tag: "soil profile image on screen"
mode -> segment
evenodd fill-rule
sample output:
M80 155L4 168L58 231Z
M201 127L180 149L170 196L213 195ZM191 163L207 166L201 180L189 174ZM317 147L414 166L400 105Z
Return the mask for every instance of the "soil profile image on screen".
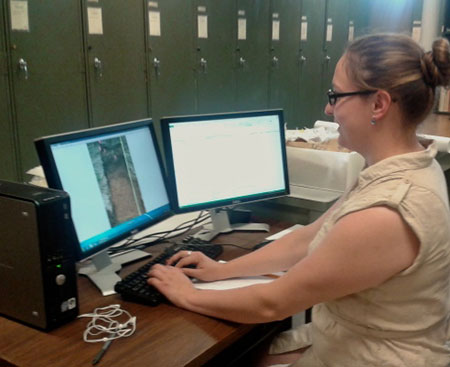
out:
M115 294L114 285L121 279L117 273L122 265L149 256L148 252L131 247L122 255L112 257L109 248L172 215L172 209L167 190L165 176L159 148L151 119L143 119L42 137L35 140L36 147L49 187L66 191L70 195L71 215L78 241L76 251L79 264L78 273L88 276L101 291L103 295Z
M122 136L88 143L87 145L93 166L95 174L104 203L111 226L113 227L130 219L145 213L145 209L134 166L126 138Z

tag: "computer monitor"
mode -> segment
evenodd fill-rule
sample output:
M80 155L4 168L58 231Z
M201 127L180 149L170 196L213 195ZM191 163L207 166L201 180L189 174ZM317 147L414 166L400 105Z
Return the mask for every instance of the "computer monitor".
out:
M212 226L197 233L197 237L207 241L219 234L237 230L269 230L267 225L256 223L230 224L227 211L222 208L253 201L263 200L289 194L289 187L284 130L283 110L265 110L249 112L215 114L162 118L161 123L169 183L169 190L174 211L178 213L207 209L211 212Z
M113 294L115 283L121 279L116 273L121 268L121 264L135 260L143 256L150 256L147 252L135 250L112 260L108 254L107 249L121 240L147 227L168 217L172 214L161 158L151 120L145 119L45 137L36 140L35 144L49 187L63 190L69 193L73 221L79 243L77 250L78 260L91 259L85 266L81 266L79 273L86 275L94 282L104 295Z

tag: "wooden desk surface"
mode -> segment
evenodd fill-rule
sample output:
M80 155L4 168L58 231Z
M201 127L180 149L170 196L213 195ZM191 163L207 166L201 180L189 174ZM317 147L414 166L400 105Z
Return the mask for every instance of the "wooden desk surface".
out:
M162 304L156 307L152 307L124 301L117 295L103 297L93 284L86 278L79 276L78 286L80 314L92 312L95 308L117 303L137 318L137 329L131 337L115 340L97 366L155 367L200 366L251 331L256 326L228 322L185 311L168 304ZM2 364L2 359L19 367L71 367L90 366L93 358L101 348L102 343L84 343L82 335L89 319L84 318L75 320L52 331L46 333L7 319L0 316L0 367L11 365L6 363ZM261 241L268 233L235 232L231 234L218 236L214 243L232 243L249 247ZM227 260L245 253L241 250L225 246L224 253L221 258ZM123 268L120 274L125 275L143 264L145 261ZM286 228L286 225L271 223L271 234ZM161 244L149 249L155 256L161 249Z

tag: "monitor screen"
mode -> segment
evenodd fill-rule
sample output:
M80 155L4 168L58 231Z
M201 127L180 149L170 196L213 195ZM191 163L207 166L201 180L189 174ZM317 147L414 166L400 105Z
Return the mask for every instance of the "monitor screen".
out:
M161 122L170 188L175 212L184 212L230 206L251 201L267 199L288 194L289 190L284 132L283 110L267 110L261 111L163 118Z
M35 143L38 153L49 187L63 190L69 193L74 225L79 242L78 259L83 259L99 252L138 231L168 217L172 213L159 151L151 121L147 119L51 136L37 139Z

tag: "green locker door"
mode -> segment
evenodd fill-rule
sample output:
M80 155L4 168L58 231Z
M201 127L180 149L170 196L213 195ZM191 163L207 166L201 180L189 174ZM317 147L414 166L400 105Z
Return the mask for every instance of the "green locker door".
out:
M0 179L17 180L16 160L13 130L11 116L11 102L9 92L9 86L7 62L6 39L5 37L6 31L4 20L4 10L3 3L0 6L0 128L1 132L0 137Z
M148 47L147 61L150 79L149 92L151 107L151 115L155 124L158 136L160 136L159 119L164 116L171 116L192 114L196 112L196 94L194 69L193 34L193 6L191 1L167 0L146 2L147 8L146 16Z
M24 172L39 164L33 142L36 137L55 133L79 129L88 127L85 81L83 70L80 4L77 0L70 0L53 2L35 1L17 1L9 0L7 10L11 73L13 84L14 119L17 131L20 157L19 176L23 177Z
M412 4L411 17L411 19L409 25L409 31L413 39L414 39L419 43L420 43L420 39L422 24L422 22L423 0L414 0ZM441 13L439 14L442 14L442 10L443 8L441 4ZM443 4L444 2L440 3Z
M384 0L370 0L369 12L370 16L369 21L369 26L371 33L380 32L395 32L411 34L413 19L421 19L422 0L404 0L400 1Z
M270 74L269 97L269 106L272 108L283 108L284 112L285 121L290 128L294 128L299 126L298 95L298 84L300 61L299 57L300 41L301 11L301 1L297 0L272 0L271 5L271 19L272 27L270 55Z
M378 32L399 32L412 35L416 40L420 39L423 0L407 0L399 1L377 0L367 1L369 0L350 0L350 18L353 22L354 26L354 36L358 37L366 34Z
M299 97L298 101L299 111L299 127L311 127L317 119L323 119L323 111L324 109L322 91L322 72L324 55L323 48L325 25L324 19L325 15L325 0L303 0L301 18L301 41L300 64L299 89Z
M369 33L370 6L369 1L365 0L350 0L349 9L349 21L353 27L353 35L352 39L362 36Z
M236 110L249 110L264 109L268 107L268 99L270 58L270 52L269 54L271 26L269 10L270 6L270 0L237 0L237 21L238 27L236 55L236 61L237 65L236 74Z
M322 88L321 95L323 109L328 101L326 94L327 90L331 88L332 80L336 64L342 55L348 42L348 38L349 22L350 18L349 13L349 0L327 0L326 4L325 21L324 57L322 61ZM329 120L333 118L322 113L322 119Z
M84 25L87 49L87 62L90 110L92 125L97 126L143 118L149 115L147 91L146 70L144 6L142 0L108 0L100 1L83 0Z
M225 1L209 0L197 0L195 9L196 13L195 33L196 47L196 74L198 105L198 112L203 113L225 112L234 111L234 103L235 81L234 70L236 30L235 18L236 8L236 2L229 0Z

